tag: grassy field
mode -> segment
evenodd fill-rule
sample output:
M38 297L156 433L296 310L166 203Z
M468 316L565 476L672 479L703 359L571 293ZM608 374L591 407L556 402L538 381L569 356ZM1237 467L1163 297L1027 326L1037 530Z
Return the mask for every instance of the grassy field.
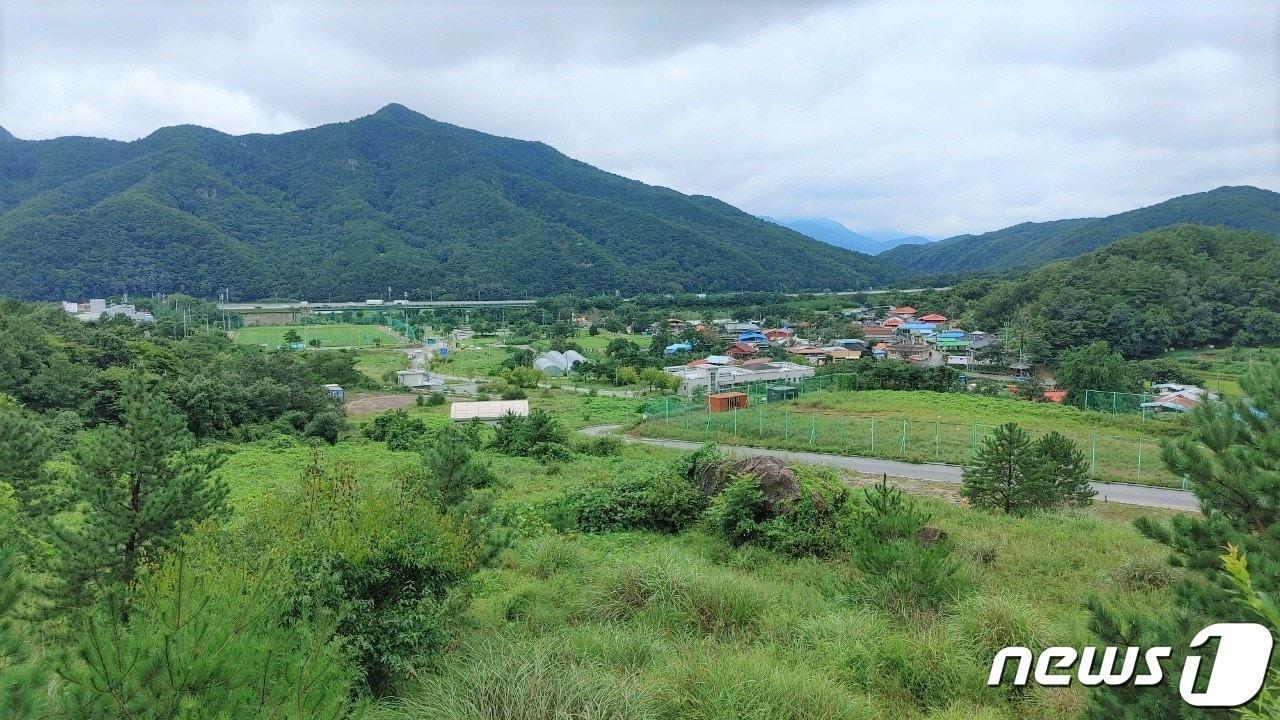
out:
M233 340L238 344L260 345L265 344L272 347L284 344L284 336L290 329L304 337L304 343L318 338L322 347L372 347L376 345L392 346L401 344L402 340L384 326L372 325L337 324L333 325L279 326L246 327L233 332Z
M1219 348L1215 349L1181 350L1168 353L1161 357L1177 362L1198 373L1205 375L1205 388L1226 396L1239 396L1241 392L1238 382L1240 377L1254 364L1280 361L1280 348Z
M407 355L399 350L370 350L366 349L358 352L355 368L377 382L387 382L384 376L409 367L409 360ZM394 380L389 381L394 385Z
M392 705L375 708L374 717L399 719L513 717L682 718L690 720L740 718L886 718L893 720L1076 718L1087 691L1080 686L1013 693L984 686L993 652L1007 644L1080 646L1089 642L1083 600L1094 595L1116 607L1160 611L1171 603L1161 550L1125 523L1092 510L1022 518L991 515L933 498L920 500L953 545L963 581L959 593L940 610L906 615L886 610L860 590L858 571L842 557L794 559L752 546L736 548L698 529L675 535L629 532L599 534L563 533L533 522L519 525L516 544L473 579L460 633L434 673ZM651 477L669 467L679 453L659 448L628 446L615 457L585 457L554 464L481 452L504 483L498 503L513 518L530 517L568 488L626 477ZM271 441L240 447L220 470L240 508L298 481L313 450L298 443ZM360 485L390 488L421 461L416 453L388 451L382 443L353 440L319 450L325 462L349 465Z
M1015 421L1036 436L1055 429L1073 439L1092 461L1097 479L1178 487L1182 482L1164 469L1159 459L1159 441L1185 431L1186 418L1147 418L1082 411L1072 407L956 393L865 391L812 393L799 400L727 413L707 413L701 406L689 413L659 411L632 431L643 436L757 445L902 459L917 462L967 463L984 437L998 424Z

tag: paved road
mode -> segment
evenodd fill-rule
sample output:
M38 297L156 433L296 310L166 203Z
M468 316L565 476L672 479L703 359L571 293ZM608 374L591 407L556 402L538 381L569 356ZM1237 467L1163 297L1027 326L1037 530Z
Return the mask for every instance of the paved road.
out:
M721 448L732 454L744 456L773 455L791 461L814 465L826 465L871 474L884 474L933 481L961 483L963 469L959 466L934 463L916 464L884 459L799 451L793 451L720 444ZM1198 499L1190 491L1113 483L1093 482L1093 486L1098 492L1097 500L1159 508L1188 511L1198 511ZM687 441L624 436L624 441L685 450L697 450L701 443ZM621 427L617 425L604 425L584 428L579 431L589 435L610 434Z

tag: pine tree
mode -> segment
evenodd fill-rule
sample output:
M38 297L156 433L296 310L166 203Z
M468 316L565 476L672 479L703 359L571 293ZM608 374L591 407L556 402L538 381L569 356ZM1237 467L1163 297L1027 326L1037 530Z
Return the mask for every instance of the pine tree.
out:
M996 428L990 437L986 438L979 449L975 464L964 469L962 495L975 507L1000 509L1007 513L1020 514L1045 505L1048 492L1045 463L1026 431L1014 423L1007 423Z
M20 556L17 551L17 503L10 488L0 481L0 720L33 717L40 687L47 681L42 663L30 654L31 643L16 619L16 609L26 589Z
M1203 403L1194 413L1195 432L1163 446L1162 459L1172 473L1186 477L1200 502L1202 515L1178 515L1166 524L1141 518L1134 524L1144 534L1171 549L1170 563L1189 570L1175 589L1176 611L1158 617L1134 615L1118 620L1115 612L1095 600L1089 605L1094 617L1092 629L1105 643L1120 644L1167 645L1181 649L1196 632L1211 622L1252 622L1257 620L1235 597L1239 589L1232 577L1222 571L1221 557L1225 547L1237 548L1248 560L1254 590L1274 596L1280 586L1280 444L1280 364L1253 367L1239 382L1248 400ZM1092 694L1089 718L1200 718L1208 715L1183 703L1177 693L1178 677L1151 688L1116 687ZM1176 654L1166 666L1175 677L1182 666Z
M1057 505L1082 506L1090 504L1097 493L1092 487L1089 478L1089 464L1083 452L1075 442L1060 433L1053 431L1036 440L1034 451L1045 461L1045 470L1049 485L1047 499Z
M449 428L440 436L435 445L424 454L424 465L428 475L428 488L434 499L444 507L455 506L464 501L471 490L486 488L494 483L494 478L489 466L474 458L465 438L456 430Z
M56 500L59 493L47 483L42 475L41 467L53 454L53 445L48 434L40 424L25 414L15 405L0 402L0 481L8 484L15 490L22 512L29 517L46 515L56 508Z
M78 469L73 482L73 493L82 510L82 521L73 529L60 532L65 600L75 604L83 603L94 586L131 585L142 563L156 561L165 551L174 548L184 531L207 519L227 516L227 486L213 475L222 460L216 452L191 452L184 418L156 389L149 387L140 376L128 378L121 399L120 425L95 430L76 454Z

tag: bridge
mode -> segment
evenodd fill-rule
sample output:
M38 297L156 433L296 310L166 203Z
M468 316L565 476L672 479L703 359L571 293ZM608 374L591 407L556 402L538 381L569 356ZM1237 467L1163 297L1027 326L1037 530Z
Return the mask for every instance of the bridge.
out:
M400 300L373 302L275 302L220 303L216 306L221 311L240 315L246 326L261 325L285 325L300 324L306 316L313 314L359 310L382 312L397 310L456 308L468 309L534 306L537 301L533 299L500 299L496 300Z

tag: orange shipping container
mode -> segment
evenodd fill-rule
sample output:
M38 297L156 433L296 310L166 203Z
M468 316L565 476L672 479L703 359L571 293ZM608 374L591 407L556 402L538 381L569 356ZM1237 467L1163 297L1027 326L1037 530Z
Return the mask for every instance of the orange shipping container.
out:
M745 393L739 392L725 392L708 395L708 406L710 412L721 412L728 411L732 409L744 409L748 407L748 397Z

